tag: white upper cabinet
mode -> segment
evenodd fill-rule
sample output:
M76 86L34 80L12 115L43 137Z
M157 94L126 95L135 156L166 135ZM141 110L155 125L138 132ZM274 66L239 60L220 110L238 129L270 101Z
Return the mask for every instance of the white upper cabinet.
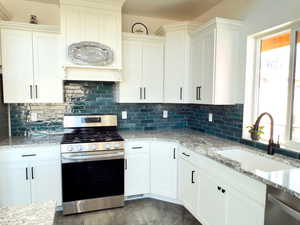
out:
M240 93L240 76L242 76L241 58L242 42L241 23L238 21L217 18L202 26L191 33L191 78L190 82L191 92L191 103L208 104L234 104L239 103L240 97L243 93Z
M66 79L73 80L119 81L121 80L120 71L122 68L122 39L121 16L121 9L125 0L115 0L113 1L109 0L95 1L89 0L60 0L61 28L64 40L63 51L64 59L64 64L66 71L65 75ZM112 49L114 57L112 64L103 66L74 65L67 56L68 48L71 44L80 42L82 41L94 41L108 46Z
M178 149L177 144L170 142L162 142L156 141L151 143L150 165L151 183L151 193L154 194L166 197L173 199L177 199L177 155Z
M118 102L123 103L161 103L163 100L163 90L164 68L164 38L153 36L149 36L129 34L123 34L123 65L122 80L119 84L118 95Z
M34 101L33 96L33 59L32 36L32 32L20 30L2 29L1 32L2 61L3 82L4 103L31 103Z
M179 24L169 25L163 26L157 33L161 35L164 35L166 39L165 52L165 68L164 91L164 103L187 103L189 100L189 93L188 89L189 79L190 43L189 31L192 27L187 23L177 23Z
M60 36L52 26L14 24L10 22L2 22L0 26L1 30L2 59L3 75L3 83L4 103L63 103L63 82L62 77L63 71L61 66L60 47Z

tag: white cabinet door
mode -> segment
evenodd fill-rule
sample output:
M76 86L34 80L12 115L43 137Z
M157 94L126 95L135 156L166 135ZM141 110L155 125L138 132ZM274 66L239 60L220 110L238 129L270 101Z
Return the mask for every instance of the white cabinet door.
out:
M2 61L3 79L3 83L4 103L31 103L34 101L33 92L33 61L32 38L32 32L28 31L13 30L7 29L2 29L1 32Z
M202 56L201 52L203 47L202 35L198 32L191 37L191 73L190 88L191 86L190 92L191 102L194 103L201 103L202 99L201 97L202 85L201 69Z
M131 141L126 143L125 152L126 157L125 166L125 196L129 196L141 194L145 194L150 193L150 143L142 141Z
M176 32L172 32L171 34L167 34L167 38L165 50L165 75L164 94L164 98L166 103L183 103L187 91L185 87L187 74L186 68L189 66L186 57L187 51L189 46L187 44L187 35L185 31L180 31Z
M143 43L143 55L142 66L143 74L142 72L143 82L143 96L144 102L149 103L159 103L163 102L163 93L164 71L164 43L149 43Z
M200 99L200 103L205 104L214 104L214 91L215 69L215 36L216 30L214 29L212 30L204 31L201 35L201 40L200 38L201 46L201 61L199 66L201 75L200 74L201 80L201 86L199 95Z
M63 103L63 86L62 73L63 75L61 60L60 36L56 34L50 34L38 32L34 32L33 35L34 62L34 97L36 103Z
M61 205L62 198L61 183L61 173L60 164L59 160L48 160L50 161L36 162L32 162L30 169L31 182L32 192L32 202L43 202L51 200L56 201L58 205Z
M143 95L143 90L141 85L142 83L142 44L137 41L128 41L124 40L123 43L123 65L124 65L122 74L123 78L119 85L119 102L124 103L137 103L142 101Z
M224 186L219 183L216 178L205 175L201 173L199 177L199 189L198 202L199 202L197 215L201 222L205 225L226 225L226 202L228 191L224 187ZM222 192L223 188L225 191L224 193Z
M232 189L229 189L227 195L228 195L227 212L227 217L226 215L227 220L226 225L263 225L264 223L264 214L265 208L261 205L250 199L248 197L241 193Z
M179 179L178 183L179 193L179 200L182 201L183 205L195 216L196 216L197 208L198 184L198 180L197 176L198 176L197 168L192 164L186 160L181 158L179 158L178 163L178 175Z
M29 178L29 164L27 160L15 162L11 161L6 161L8 162L1 161L0 168L0 207L12 206L26 204L31 204L30 176Z
M178 198L177 197L177 153L176 155L177 149L177 145L173 143L167 142L160 142L156 141L151 144L150 170L151 178L151 193L174 199Z
M149 157L149 153L137 153L135 154L134 153L126 155L125 176L125 196L129 196L142 194L146 194L150 192L150 176Z

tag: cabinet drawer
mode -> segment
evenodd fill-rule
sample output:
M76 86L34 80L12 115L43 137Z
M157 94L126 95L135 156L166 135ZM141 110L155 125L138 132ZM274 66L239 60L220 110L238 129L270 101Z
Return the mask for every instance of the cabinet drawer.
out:
M126 154L139 153L149 153L150 146L150 142L144 141L128 141L130 142L126 142L125 147L125 152Z
M16 148L9 148L6 150L0 151L0 162L15 162L27 160L37 160L41 161L46 160L60 160L60 145L53 145L45 146L41 145L41 146L32 147L32 146L28 147Z

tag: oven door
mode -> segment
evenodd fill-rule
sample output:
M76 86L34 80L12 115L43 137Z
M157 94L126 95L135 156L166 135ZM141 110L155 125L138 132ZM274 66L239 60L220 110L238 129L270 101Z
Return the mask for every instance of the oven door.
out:
M124 151L115 151L108 153L101 153L103 154L88 152L90 153L70 153L62 154L62 181L64 214L70 214L107 208L119 207L124 205Z

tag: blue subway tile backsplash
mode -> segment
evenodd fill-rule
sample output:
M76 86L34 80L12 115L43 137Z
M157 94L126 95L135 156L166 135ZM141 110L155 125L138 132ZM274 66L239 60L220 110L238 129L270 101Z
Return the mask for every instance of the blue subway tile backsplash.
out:
M207 105L185 104L124 104L116 103L116 87L115 83L109 82L93 82L65 81L64 88L65 104L11 104L10 110L11 116L11 131L13 136L35 135L48 134L57 134L63 132L63 115L70 115L93 114L114 114L118 115L118 128L121 130L149 130L168 129L189 128L201 131L209 134L238 142L265 150L267 147L263 144L242 139L243 117L243 104L231 105ZM300 159L300 154L284 149L275 149L277 153L290 157ZM32 111L38 114L38 121L33 122L29 119ZM128 119L122 121L121 116L122 111L127 111L128 115ZM163 110L167 110L169 118L165 119L162 118ZM208 114L213 113L213 122L208 122Z

